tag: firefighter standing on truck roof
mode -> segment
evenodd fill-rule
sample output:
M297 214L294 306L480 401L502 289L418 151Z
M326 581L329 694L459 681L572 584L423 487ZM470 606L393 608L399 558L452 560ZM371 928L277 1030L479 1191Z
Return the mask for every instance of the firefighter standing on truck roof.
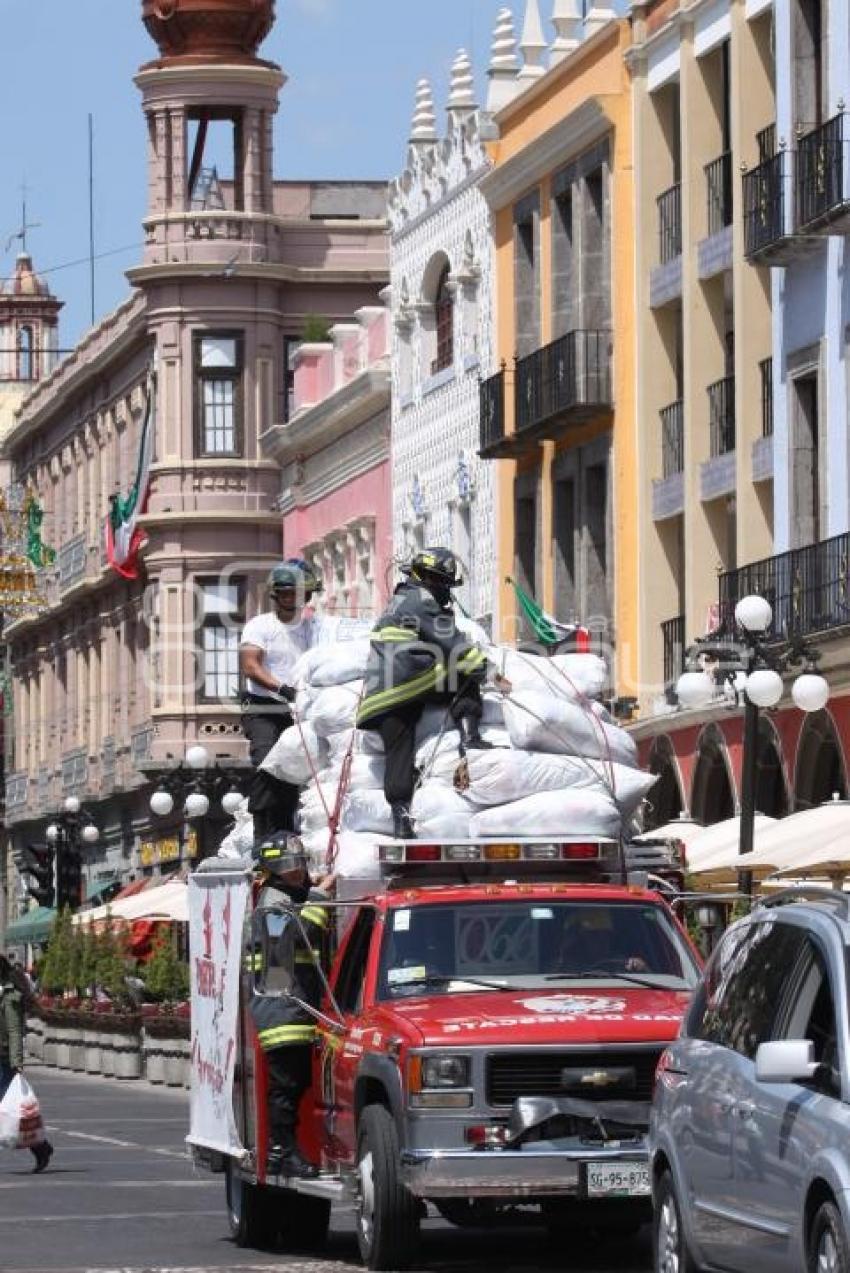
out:
M322 591L322 582L303 559L293 558L272 569L269 580L273 609L250 620L243 630L240 642L240 669L245 679L246 689L242 697L242 728L249 741L251 762L254 770L249 791L249 810L253 816L255 838L263 838L278 830L294 830L294 819L300 792L297 786L282 781L259 768L282 733L294 720L291 706L296 693L290 682L292 670L299 657L319 641L321 620L303 612L313 594Z
M410 811L415 785L415 751L416 727L427 703L445 703L454 724L460 732L462 748L489 748L479 735L482 714L481 687L488 667L484 653L458 630L450 593L463 583L455 556L446 548L434 547L418 552L403 572L409 577L397 586L389 605L373 629L364 695L357 717L357 727L381 733L386 755L384 793L393 813L394 833L398 838L411 838L414 833Z
M256 868L263 883L255 905L252 954L249 958L256 988L251 1000L252 1019L268 1066L269 1149L267 1159L267 1174L310 1179L318 1175L318 1169L302 1157L297 1146L298 1109L304 1092L310 1086L313 1044L316 1034L316 1020L296 999L316 1009L320 1005L323 985L320 969L323 940L329 925L328 897L335 878L330 874L312 889L301 842L295 835L278 835L260 844ZM263 916L263 910L281 905L280 892L299 906L301 928L295 927L295 982L291 996L263 994L264 978L276 967L286 967L290 936L283 936L287 927L284 916ZM269 929L278 926L280 930L276 937ZM310 944L304 944L301 927Z

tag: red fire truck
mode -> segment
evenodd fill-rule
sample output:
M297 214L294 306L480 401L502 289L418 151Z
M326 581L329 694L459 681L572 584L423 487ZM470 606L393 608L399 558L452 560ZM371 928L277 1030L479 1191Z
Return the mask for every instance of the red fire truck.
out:
M197 990L210 990L193 1021L193 1127L189 1139L198 1162L226 1173L228 1212L233 1235L241 1245L275 1243L295 1251L319 1244L326 1235L332 1205L353 1206L362 1261L371 1269L403 1268L416 1257L421 1221L429 1206L457 1225L486 1222L520 1208L558 1232L591 1225L628 1232L648 1218L650 1190L645 1140L656 1065L666 1045L676 1036L688 996L699 975L698 958L665 898L623 874L623 848L614 842L567 840L557 844L518 839L513 842L394 843L381 848L383 879L356 899L342 899L314 1055L313 1082L301 1109L301 1152L322 1168L317 1180L286 1180L267 1175L266 1073L248 1010L252 993L288 993L292 970L283 970L279 991L254 974L253 888L246 868L213 859L193 879L193 949L224 928L209 908L212 894L227 911L231 969L241 969L230 1038L226 998L214 974L199 972ZM218 1113L198 1122L194 1105L208 1098L217 1085ZM279 910L290 924L300 923L282 896ZM241 890L244 906L230 908L233 889Z

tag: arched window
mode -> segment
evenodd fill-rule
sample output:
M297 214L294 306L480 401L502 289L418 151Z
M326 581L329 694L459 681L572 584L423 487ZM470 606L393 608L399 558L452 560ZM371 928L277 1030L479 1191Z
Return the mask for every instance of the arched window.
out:
M834 793L845 798L848 789L845 765L841 744L837 736L834 723L826 710L810 714L806 717L798 746L796 769L795 796L795 808L799 810L813 807L830 799Z
M733 817L735 806L725 743L722 733L713 726L708 726L699 739L697 763L694 771L691 802L692 815L698 821L708 825Z
M433 361L431 371L434 374L452 365L454 356L454 299L449 288L449 267L446 263L440 275L435 295L435 303L436 356Z
M19 379L23 381L31 381L34 377L33 329L28 326L20 328L19 343Z

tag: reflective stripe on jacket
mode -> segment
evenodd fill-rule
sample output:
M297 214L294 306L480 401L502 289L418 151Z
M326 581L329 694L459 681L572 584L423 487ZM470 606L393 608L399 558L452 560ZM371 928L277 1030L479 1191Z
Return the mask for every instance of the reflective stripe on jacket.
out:
M291 997L253 993L250 1005L251 1014L261 1048L265 1051L313 1043L316 1033L316 1020ZM306 903L297 911L310 945L306 945L299 932L296 938L293 994L310 1007L318 1008L322 999L323 983L319 970L323 937L329 925L330 917L328 908L322 904L328 899L320 890L311 890ZM253 924L253 948L246 953L244 963L246 970L255 976L263 971L262 909L279 905L283 899L279 890L267 886L259 893ZM277 961L285 956L275 941L266 945L271 968L281 965Z
M458 690L458 680L483 675L486 667L486 655L458 630L451 606L441 607L431 593L420 585L408 580L398 585L388 607L373 629L364 693L357 715L358 728L376 729L385 715L399 707L426 700L437 694Z

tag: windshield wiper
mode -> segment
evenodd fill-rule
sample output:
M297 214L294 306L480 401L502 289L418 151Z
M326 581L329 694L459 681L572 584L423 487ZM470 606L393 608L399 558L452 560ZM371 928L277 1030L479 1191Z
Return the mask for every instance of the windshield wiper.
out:
M491 990L501 990L507 988L506 983L486 981L458 974L430 974L423 976L404 980L390 984L390 989L396 991L411 987L444 985L453 982L460 982L480 988Z
M577 972L567 972L548 974L544 977L544 981L567 980L619 980L650 989L677 989L677 987L659 986L658 982L639 975L625 971L615 971L608 969L590 969ZM663 977L671 974L657 973L655 977ZM684 984L681 989L688 989Z

